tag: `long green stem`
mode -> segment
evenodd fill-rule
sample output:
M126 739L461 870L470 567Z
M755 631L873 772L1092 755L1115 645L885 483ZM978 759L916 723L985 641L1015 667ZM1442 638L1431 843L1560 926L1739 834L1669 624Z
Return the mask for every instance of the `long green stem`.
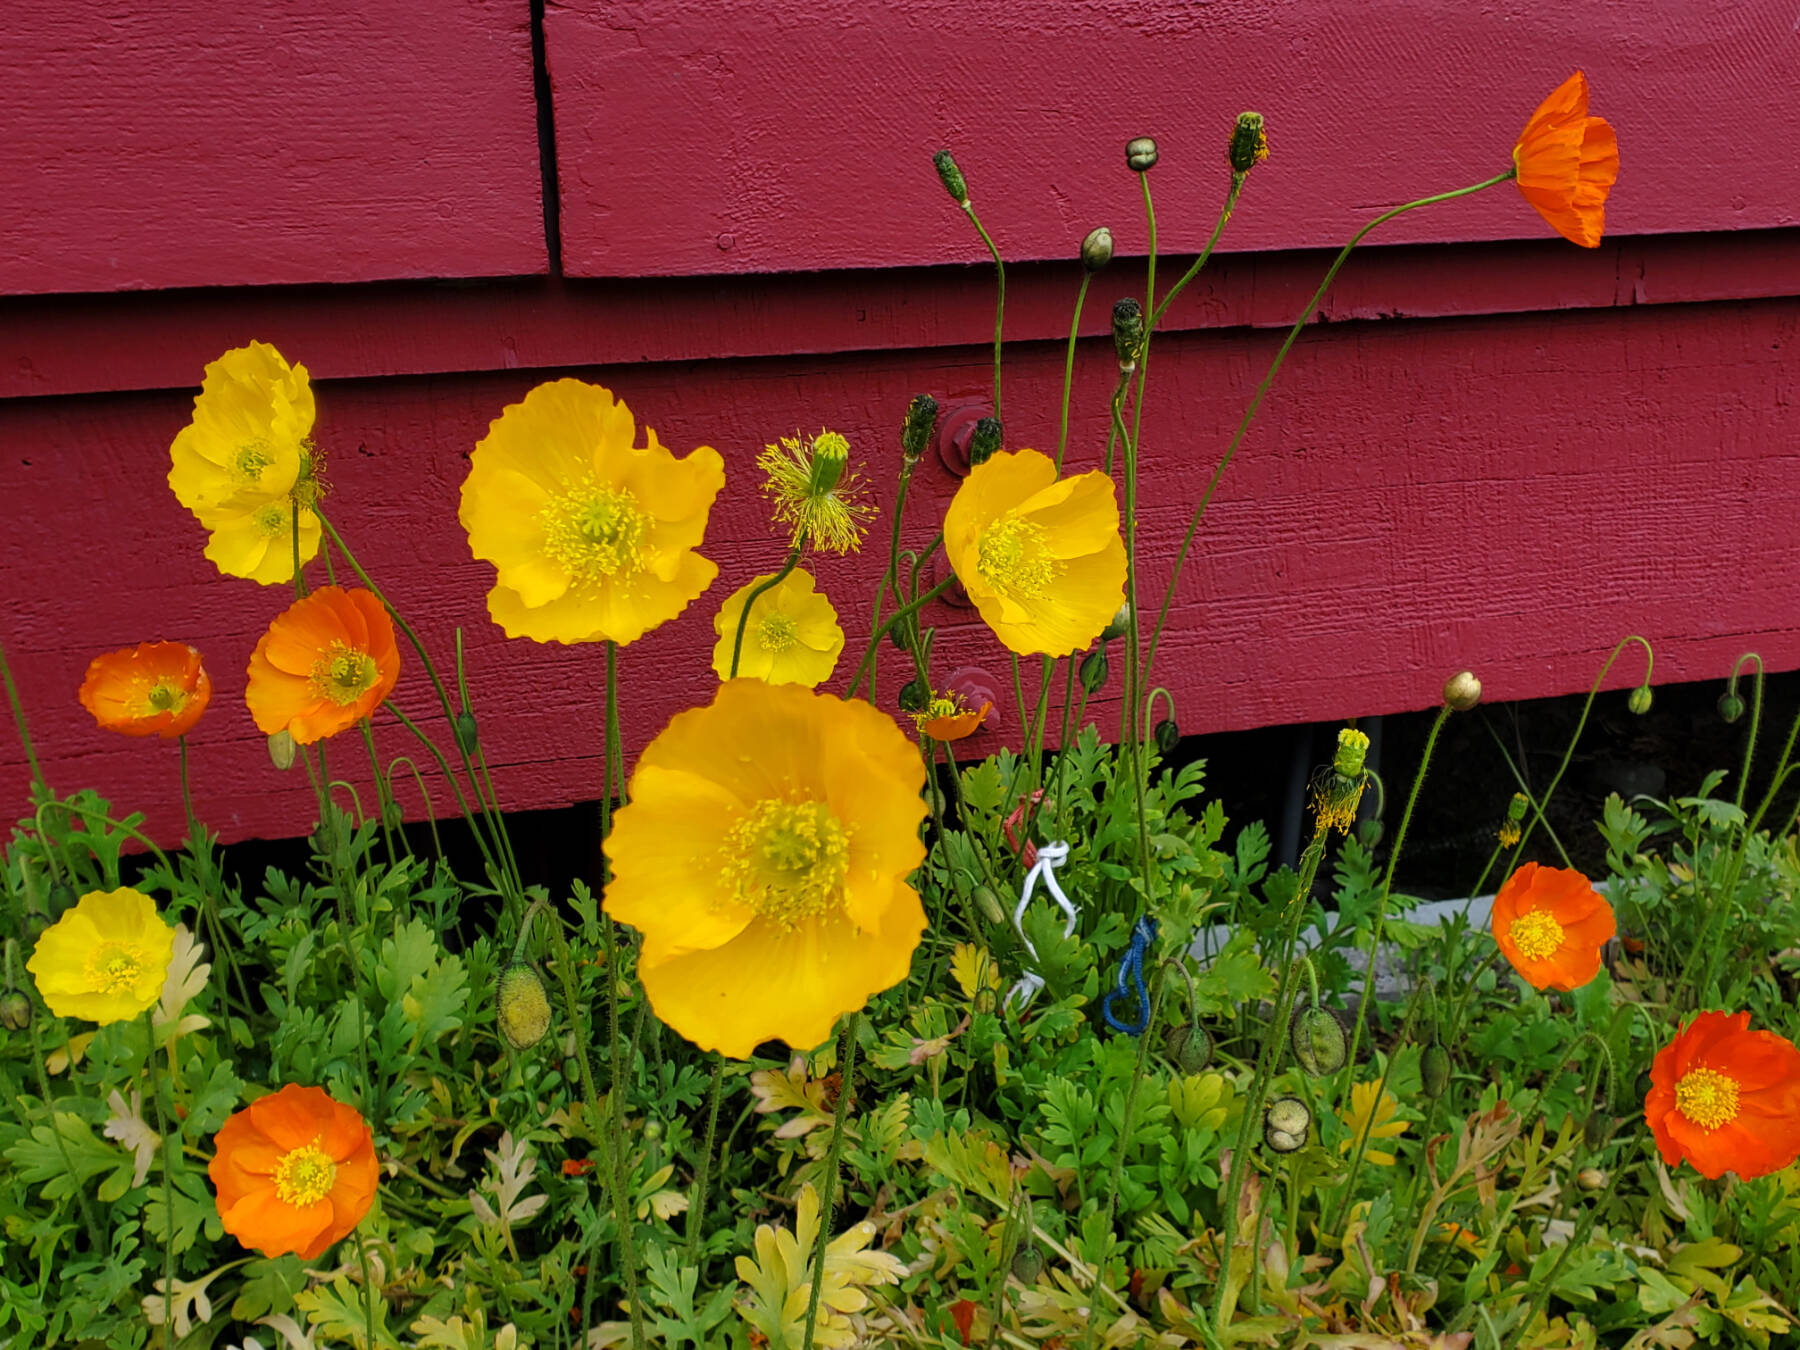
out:
M1085 299L1093 274L1085 270L1076 300L1066 349L1064 374L1060 405L1060 423L1055 468L1059 478L1066 453L1074 360Z
M777 573L757 584L746 598L737 623L729 670L728 678L737 678L743 642L748 623L754 604L762 595L776 587L790 575L798 563L803 550L798 545L791 549L782 567Z
M824 1174L821 1179L819 1230L811 1262L810 1289L802 1350L812 1350L819 1304L822 1292L825 1260L832 1230L836 1185L849 1102L852 1095L860 1011L854 1011L847 1018L838 1097L835 1105L832 1132L827 1151Z
M1498 732L1484 714L1482 721L1514 779L1519 792L1526 797L1528 807L1533 811L1536 822L1541 824L1563 861L1564 867L1573 868L1574 864L1566 848L1543 812L1543 805L1531 792L1524 771L1524 766L1516 763ZM1485 869L1472 894L1480 894L1480 880L1484 880L1489 869Z
M971 204L965 200L962 207L992 256L997 272L997 287L993 347L993 399L995 420L1003 420L1001 401L1001 368L1003 321L1006 288L1004 263L999 251L978 218Z
M4 687L15 725L30 772L37 798L43 799L49 796L24 713L5 652L4 645L0 643L0 682Z
M1353 249L1377 227L1403 214L1425 206L1467 196L1513 179L1516 170L1510 169L1505 173L1463 188L1414 200L1389 210L1364 225L1341 250L1283 342L1246 409L1196 507L1179 548L1145 658L1144 674L1147 681L1185 560L1207 506L1289 352Z
M435 742L390 698L384 705L432 756L457 799L461 813L470 828L470 834L482 855L489 875L495 886L504 892L506 873L493 851L488 838L450 764Z
M227 941L213 886L215 876L211 863L211 838L201 826L193 805L189 769L188 745L184 734L178 740L180 783L187 824L190 850L196 861L201 899L200 918L215 949L215 959L222 963L229 983L235 983L244 1017L249 1017L253 1006L240 965L234 954L236 944Z
M708 1095L707 1121L703 1148L699 1158L690 1207L684 1245L686 1265L695 1266L705 1218L721 1096L724 1057L714 1052L714 1063Z
M173 1341L173 1308L175 1300L173 1274L174 1250L174 1231L172 1161L169 1150L168 1127L160 1096L157 1048L155 1043L154 1012L154 1008L145 1011L144 1019L149 1090L154 1109L163 1174L165 1217L163 1237L163 1278L162 1282L164 1325L170 1329L166 1334L166 1344ZM171 1076L178 1072L172 1063Z

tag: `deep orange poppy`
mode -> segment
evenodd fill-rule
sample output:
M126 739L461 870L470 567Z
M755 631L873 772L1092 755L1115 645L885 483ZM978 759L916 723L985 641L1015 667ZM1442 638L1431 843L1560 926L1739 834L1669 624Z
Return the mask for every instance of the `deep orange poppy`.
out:
M1598 247L1604 231L1604 203L1620 169L1616 134L1605 120L1587 115L1589 88L1584 74L1578 70L1542 103L1526 125L1513 152L1518 186L1523 196L1553 228L1570 241L1586 247Z
M1551 988L1567 991L1584 986L1599 972L1602 946L1616 934L1613 910L1581 872L1526 863L1510 876L1494 899L1491 916L1492 934L1505 957L1522 977L1539 990Z
M911 715L918 731L935 740L946 742L961 740L973 734L983 723L992 707L992 703L984 701L978 709L973 708L960 693L951 692L932 696L925 709Z
M1651 1088L1645 1100L1645 1115L1666 1165L1674 1166L1685 1159L1706 1177L1716 1179L1730 1170L1746 1181L1783 1169L1800 1158L1800 1049L1773 1032L1748 1030L1749 1013L1701 1012L1656 1055L1651 1070Z
M253 653L248 670L247 703L258 728L269 735L285 730L302 745L339 733L373 713L394 689L400 665L392 623L381 602L370 591L326 586L299 600L274 620Z
M215 1137L215 1155L208 1168L224 1228L242 1244L272 1258L292 1251L308 1262L353 1231L372 1205L379 1174L370 1128L356 1110L337 1102L321 1089L289 1084L228 1117Z
M211 682L196 648L178 642L153 642L100 655L91 661L77 696L102 728L137 737L158 735L166 739L182 736L194 725L210 700Z

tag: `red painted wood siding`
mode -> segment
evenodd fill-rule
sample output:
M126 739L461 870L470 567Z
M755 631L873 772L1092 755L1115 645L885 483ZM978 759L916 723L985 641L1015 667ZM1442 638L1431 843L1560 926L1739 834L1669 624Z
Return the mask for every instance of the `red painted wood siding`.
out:
M1341 239L1374 206L1487 174L1537 100L1579 61L1625 149L1606 245L1588 252L1555 240L1509 187L1429 215L1352 259L1227 477L1195 547L1158 671L1190 732L1427 707L1452 669L1472 665L1497 700L1575 691L1627 630L1656 642L1658 679L1720 677L1747 646L1777 669L1800 667L1795 383L1800 263L1792 20L1766 5L1331 8L1323 3L1013 5L997 28L950 4L551 6L546 18L568 277L546 277L525 6L482 0L427 14L237 10L221 21L180 0L161 19L29 18L0 50L15 79L0 95L37 133L0 151L0 576L0 623L53 785L97 787L169 839L181 832L173 753L97 731L73 695L92 654L155 636L192 640L208 654L216 702L193 736L200 811L227 839L303 832L313 816L304 777L276 775L242 704L245 663L284 593L216 576L165 482L168 449L209 358L258 336L314 371L336 519L442 657L460 624L500 794L514 808L590 800L599 792L600 652L506 641L485 617L488 571L471 560L454 512L469 450L506 403L563 372L612 385L671 447L717 446L729 473L706 546L722 576L685 615L624 652L629 747L710 690L711 615L722 596L781 557L755 492L755 451L795 427L841 429L888 492L900 412L922 390L951 407L987 397L992 280L970 232L931 177L929 151L954 144L1009 259L1008 439L1051 445L1079 234L1104 219L1127 252L1143 248L1136 186L1118 161L1125 136L1150 130L1165 148L1155 179L1164 248L1193 247L1218 205L1222 130L1245 103L1270 115L1275 156L1257 172L1219 258L1172 313L1154 352L1145 425L1144 591L1159 595L1190 505L1280 337ZM1095 464L1104 446L1110 300L1143 290L1142 265L1122 260L1092 292L1077 372L1073 464ZM132 136L172 106L170 126L241 129L242 151L158 157ZM939 606L941 664L1007 669L1004 654L968 612ZM862 619L877 567L875 552L816 568L842 613ZM932 459L913 496L908 541L928 539L956 481ZM0 808L24 803L24 758L0 732ZM174 40L177 89L124 58ZM408 657L396 698L415 715L431 708L422 673ZM235 105L201 97L201 69L245 83ZM332 765L364 783L360 748L344 742ZM81 127L59 160L49 127ZM374 278L511 276L478 283ZM387 723L383 753L409 748Z
M0 294L540 273L546 268L527 0L457 0L457 4L161 0L105 6L27 3L7 6L0 51Z
M1224 142L1237 112L1253 107L1267 116L1273 157L1255 173L1227 246L1233 250L1337 246L1377 208L1481 180L1506 169L1519 131L1539 100L1579 66L1592 80L1595 111L1619 128L1625 164L1608 210L1610 228L1628 234L1757 228L1800 223L1800 44L1793 5L1766 0L1513 0L1480 6L1432 0L1213 0L1022 0L974 5L965 0L790 0L778 5L715 5L686 0L587 1L550 7L545 30L557 119L564 261L570 275L614 276L809 270L978 260L984 248L932 180L929 153L951 146L966 173L973 202L1009 258L1066 258L1091 226L1110 224L1125 251L1144 251L1138 185L1120 169L1127 138L1154 134L1164 154L1154 179L1162 248L1198 251L1225 193ZM1431 241L1541 237L1545 228L1511 188L1396 222L1389 239Z

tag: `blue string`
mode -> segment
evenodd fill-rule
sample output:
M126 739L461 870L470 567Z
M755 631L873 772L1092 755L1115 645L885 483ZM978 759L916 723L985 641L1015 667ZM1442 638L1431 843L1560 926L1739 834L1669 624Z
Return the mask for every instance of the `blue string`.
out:
M1115 990L1108 994L1103 1004L1103 1014L1106 1021L1114 1030L1134 1036L1141 1035L1147 1029L1150 1018L1150 1000L1143 976L1143 965L1149 946L1157 937L1158 927L1155 919L1145 916L1139 918L1132 931L1129 945L1120 962ZM1113 1012L1115 1000L1126 998L1134 992L1138 1003L1138 1015L1133 1022L1122 1022Z

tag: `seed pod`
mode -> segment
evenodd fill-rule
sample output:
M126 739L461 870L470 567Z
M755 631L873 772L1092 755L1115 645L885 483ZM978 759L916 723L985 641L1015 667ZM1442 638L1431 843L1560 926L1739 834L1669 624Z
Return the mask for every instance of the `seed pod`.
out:
M1116 358L1121 369L1134 368L1144 337L1144 319L1142 305L1134 297L1124 297L1114 303L1112 314L1112 327Z
M1306 1144L1311 1122L1311 1112L1299 1097L1283 1096L1273 1100L1266 1109L1264 1119L1264 1141L1271 1150L1280 1153L1293 1153Z
M1213 1038L1206 1028L1196 1022L1172 1026L1165 1034L1165 1051L1170 1059L1185 1076L1202 1072L1211 1062L1214 1046Z
M1353 728L1341 728L1338 733L1333 768L1339 776L1349 779L1360 778L1364 770L1367 752L1371 742L1367 734Z
M290 732L284 729L275 733L268 738L268 748L271 761L275 768L285 772L293 766L297 753L297 746Z
M1128 141L1125 152L1128 167L1134 172L1143 173L1155 166L1159 158L1157 145L1154 139L1149 137L1138 137Z
M1609 1184L1609 1177L1603 1170L1591 1168L1585 1168L1578 1171L1577 1178L1578 1184L1585 1190L1602 1190Z
M1086 655L1080 664L1079 673L1083 689L1091 695L1097 692L1105 684L1108 674L1108 663L1102 646Z
M959 206L966 207L969 199L965 180L949 149L944 149L934 153L933 163L941 182L951 197Z
M978 885L974 891L974 897L978 907L990 923L1001 924L1006 921L1005 911L993 890L985 885Z
M1269 156L1264 117L1255 111L1246 111L1239 114L1228 143L1228 162L1234 173L1244 174Z
M918 394L911 401L903 423L901 438L903 461L909 465L915 464L923 455L936 423L939 407L937 400L929 394Z
M496 1000L497 1022L502 1035L513 1049L522 1051L530 1048L546 1035L550 1027L551 1012L543 980L532 966L522 961L507 966L499 978Z
M459 713L454 723L454 735L459 748L465 756L474 756L479 745L478 726L472 711L465 707Z
M1113 258L1114 242L1109 229L1105 227L1097 227L1084 238L1080 250L1080 256L1086 272L1095 273L1107 266Z
M1449 1052L1441 1043L1434 1041L1424 1048L1421 1059L1421 1073L1423 1090L1428 1099L1435 1099L1443 1095L1448 1086L1452 1070L1452 1064Z
M1348 1045L1343 1026L1331 1012L1315 1005L1296 1008L1290 1022L1290 1044L1296 1061L1304 1072L1314 1078L1327 1076L1340 1070L1348 1057Z
M1012 1274L1022 1285L1033 1286L1043 1273L1045 1262L1035 1245L1028 1245L1021 1248L1015 1253L1011 1265Z
M976 422L969 442L968 457L971 468L984 463L1001 448L1003 436L1002 422L992 417L983 417Z
M1718 699L1718 713L1722 720L1729 724L1737 722L1744 715L1745 705L1743 698L1734 692L1729 690Z
M1454 711L1470 711L1479 703L1482 692L1481 682L1472 672L1464 670L1454 675L1445 682L1442 692L1444 703Z
M930 688L924 681L915 678L902 686L899 692L898 700L901 710L907 712L921 712L928 706L930 699Z
M33 1008L30 998L20 990L7 990L0 998L0 1026L10 1031L23 1031L31 1024Z
M1651 709L1653 698L1651 688L1647 685L1642 685L1632 690L1628 697L1627 704L1628 710L1635 715L1641 716L1647 714Z
M1180 733L1177 724L1173 718L1164 718L1155 725L1153 732L1153 738L1159 753L1165 759L1173 755L1179 747Z

